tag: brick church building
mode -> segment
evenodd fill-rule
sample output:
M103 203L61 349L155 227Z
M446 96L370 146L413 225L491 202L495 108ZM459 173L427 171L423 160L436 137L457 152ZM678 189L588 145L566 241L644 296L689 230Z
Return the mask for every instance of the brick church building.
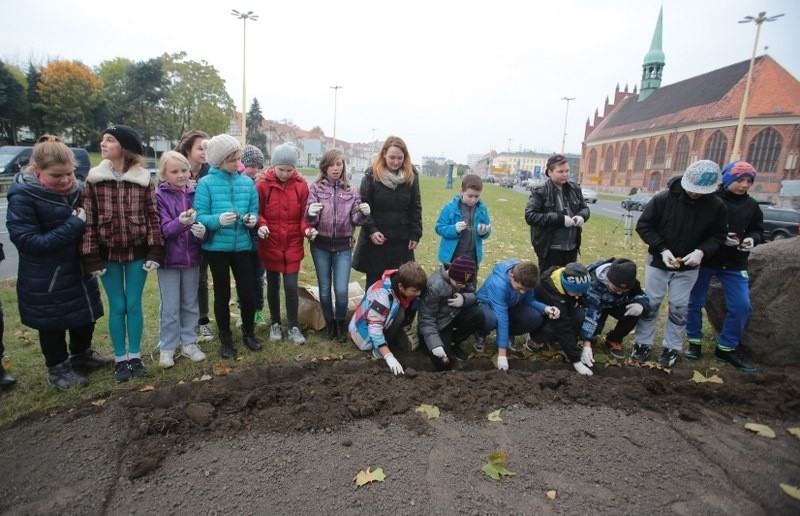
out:
M581 184L600 190L626 194L634 187L651 192L664 189L670 177L681 174L691 162L701 159L712 160L723 166L730 161L750 60L743 61L670 85L660 86L665 59L662 49L662 17L660 13L651 46L644 60L641 90L616 89L612 104L607 97L602 115L596 111L592 122L587 120L581 158ZM800 146L800 82L769 56L763 55L755 59L749 100L741 142L742 158L754 165L759 174L751 193L760 198L777 196L782 180L798 179Z

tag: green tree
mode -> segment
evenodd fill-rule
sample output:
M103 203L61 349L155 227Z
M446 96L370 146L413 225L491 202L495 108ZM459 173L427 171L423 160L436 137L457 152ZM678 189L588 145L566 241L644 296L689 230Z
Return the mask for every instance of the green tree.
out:
M247 114L246 122L247 124L247 136L246 140L248 144L258 147L263 153L267 154L267 141L265 132L262 128L262 124L264 119L259 102L255 97Z
M27 88L28 113L26 123L30 130L37 136L45 133L44 111L41 106L41 99L39 91L39 86L42 76L41 67L37 67L30 61L25 76Z
M115 59L102 62L97 69L97 75L103 80L105 88L107 106L106 110L108 118L101 125L106 124L110 121L127 124L131 123L132 108L129 103L130 89L130 79L129 70L134 64L130 59L117 57Z
M36 106L44 111L44 123L47 128L59 133L71 132L74 141L81 146L89 142L94 129L96 109L102 102L104 98L103 82L87 67L78 61L51 61L42 71L37 88L41 102Z
M24 124L27 116L27 98L23 75L21 81L18 72L15 68L6 65L0 60L0 138L4 138L12 144L16 144L16 135L18 127Z
M162 58L154 58L149 60L137 62L128 67L126 72L128 85L126 101L130 106L131 111L128 123L140 132L144 141L147 145L153 137L166 135L164 119L161 103L164 98L168 84L168 80L164 68L164 64Z
M186 52L166 54L162 56L168 84L162 101L165 133L168 139L177 140L183 132L192 129L201 129L213 135L226 132L235 109L233 101L225 89L225 83L216 69L205 61L198 62L186 60Z

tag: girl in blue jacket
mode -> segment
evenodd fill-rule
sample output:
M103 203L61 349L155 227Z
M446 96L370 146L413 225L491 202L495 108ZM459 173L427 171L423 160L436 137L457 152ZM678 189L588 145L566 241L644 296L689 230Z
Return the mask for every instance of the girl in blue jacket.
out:
M48 382L60 390L88 384L87 379L72 368L95 368L112 364L114 359L98 354L91 346L96 321L104 314L97 279L84 271L79 255L79 245L84 231L86 215L79 203L82 187L74 175L75 164L72 151L56 137L43 136L33 148L30 167L16 175L8 193L7 225L10 238L19 251L17 293L20 317L23 324L38 330L41 349L48 369ZM68 332L70 341L68 346L66 338Z

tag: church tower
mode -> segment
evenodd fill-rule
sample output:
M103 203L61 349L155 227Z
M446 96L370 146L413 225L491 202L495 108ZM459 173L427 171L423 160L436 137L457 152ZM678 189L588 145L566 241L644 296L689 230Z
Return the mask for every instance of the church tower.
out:
M641 88L638 98L639 102L650 96L654 91L660 87L662 79L662 74L665 63L665 57L662 48L662 27L663 5L660 11L652 40L650 49L644 58Z

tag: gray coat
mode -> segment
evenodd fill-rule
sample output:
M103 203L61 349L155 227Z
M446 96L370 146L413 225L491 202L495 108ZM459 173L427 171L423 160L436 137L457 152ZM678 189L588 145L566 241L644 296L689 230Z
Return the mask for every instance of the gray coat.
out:
M476 294L472 291L460 292L464 297L463 307L457 308L450 307L446 301L457 291L450 282L446 269L442 267L428 278L426 290L421 299L421 304L418 314L418 328L429 350L444 345L438 332L450 325L461 309L474 305L477 301Z

